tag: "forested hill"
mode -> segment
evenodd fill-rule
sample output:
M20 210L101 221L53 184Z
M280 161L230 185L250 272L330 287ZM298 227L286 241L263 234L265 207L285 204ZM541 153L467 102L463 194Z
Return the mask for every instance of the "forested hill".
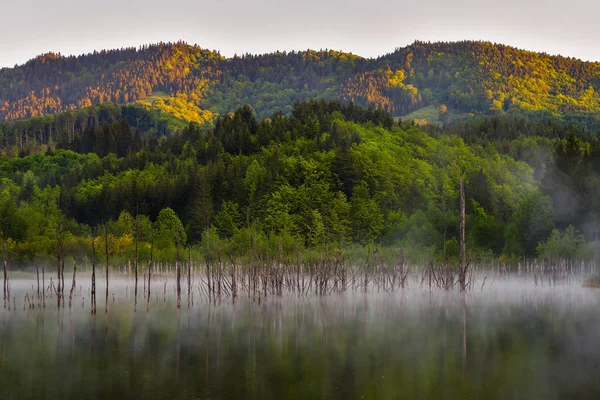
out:
M505 119L484 121L476 128L428 134L410 122L395 123L389 114L352 105L314 100L295 104L289 116L279 113L259 120L248 105L218 118L210 130L192 121L179 132L163 137L142 137L129 126L134 110L116 109L125 118L103 121L97 130L93 124L71 140L65 140L36 153L18 157L0 155L0 246L12 264L47 260L59 254L83 258L92 254L91 237L100 233L109 234L109 253L125 261L136 252L133 229L139 225L140 257L167 260L176 259L175 243L164 234L162 226L177 227L177 239L200 251L219 248L224 259L254 255L295 257L299 249L328 255L331 249L350 249L356 244L406 250L406 256L415 262L458 256L459 191L461 175L465 184L467 245L472 258L502 257L506 261L538 256L547 259L589 260L599 256L600 220L600 146L597 136L550 137L546 123ZM529 135L506 135L525 128ZM487 131L485 140L478 133L482 128ZM109 114L101 106L97 114Z
M418 42L377 59L366 59L355 55L333 51L276 52L272 54L223 57L219 53L183 43L163 44L96 52L78 57L65 57L52 53L44 54L20 66L0 70L0 121L21 119L77 109L107 102L119 104L140 103L187 121L210 122L244 104L251 104L259 117L269 116L279 109L289 115L294 101L312 98L332 99L380 108L394 115L440 122L479 115L532 113L547 118L562 120L594 130L600 126L600 63L583 62L576 59L530 52L490 42L429 43Z

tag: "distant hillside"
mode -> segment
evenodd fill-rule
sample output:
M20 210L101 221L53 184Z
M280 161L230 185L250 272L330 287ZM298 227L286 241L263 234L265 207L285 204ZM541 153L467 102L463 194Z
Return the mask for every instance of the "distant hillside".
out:
M282 52L226 58L215 52L182 43L161 44L97 52L77 57L65 57L52 53L42 55L21 66L0 70L0 121L14 120L78 109L107 102L126 104L137 102L184 120L201 123L213 121L216 116L231 112L243 104L251 104L259 116L267 116L278 110L289 114L295 101L310 98L334 99L383 109L395 116L403 116L424 109L419 115L430 115L438 122L481 115L508 113L529 113L563 120L593 129L600 127L600 64L520 50L512 47L484 42L427 43L418 42L377 59L366 59L355 55L333 51Z

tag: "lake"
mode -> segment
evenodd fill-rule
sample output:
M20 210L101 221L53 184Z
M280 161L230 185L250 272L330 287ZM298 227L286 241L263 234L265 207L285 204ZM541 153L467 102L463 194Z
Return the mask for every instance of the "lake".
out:
M88 277L78 281L71 307L57 308L56 296L47 291L45 308L38 307L33 280L11 280L11 306L0 310L0 399L399 399L600 399L600 318L600 290L583 288L577 279L556 284L515 275L489 278L476 284L469 292L431 290L414 279L405 288L388 292L372 286L367 293L357 290L322 295L289 293L257 297L241 293L235 298L210 299L199 290L192 300L183 289L181 309L176 308L174 280L154 281L149 304L141 296L134 312L133 283L130 278L112 279L106 313L104 281L99 273L97 315L90 314ZM27 292L35 306L24 299Z

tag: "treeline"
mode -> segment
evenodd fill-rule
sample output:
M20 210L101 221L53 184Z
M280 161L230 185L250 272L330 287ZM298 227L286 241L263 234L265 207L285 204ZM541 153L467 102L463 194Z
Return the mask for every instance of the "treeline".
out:
M103 135L102 131L109 131L111 126L118 121L125 120L132 132L136 132L142 136L157 137L174 134L187 126L186 122L164 113L159 110L140 105L117 105L113 103L104 103L97 106L86 107L77 111L67 112L32 118L20 121L0 123L0 149L4 154L24 156L39 151L42 146L53 146L57 145L62 148L67 148L72 141L80 142L91 136ZM84 145L79 151L88 152L93 151L102 156L112 152L120 154L114 147L106 151L95 151ZM117 141L115 136L111 141Z
M598 112L600 108L600 63L583 62L575 59L530 52L492 43L464 41L448 43L430 43L418 42L377 59L365 59L355 55L329 50L273 53L261 55L244 55L226 59L218 53L180 42L98 52L77 57L65 57L51 53L40 56L21 66L0 70L0 120L14 120L78 109L107 102L121 104L144 102L189 121L208 122L217 116L232 112L244 104L251 104L259 117L267 117L278 111L289 114L293 103L311 98L337 99L366 107L379 108L399 117L429 105L444 105L452 118L475 115L544 113L590 130L600 127Z
M84 137L64 143L73 150L55 150L20 158L2 157L0 166L2 209L0 225L7 255L16 263L56 255L56 245L72 246L72 253L90 255L90 234L109 233L112 256L130 257L135 237L140 241L140 252L174 260L177 245L187 244L238 257L258 252L270 255L312 250L328 252L357 245L405 247L407 256L421 261L435 257L456 257L459 252L459 179L464 178L467 197L467 234L470 257L535 257L552 243L573 238L575 252L568 255L581 258L594 258L594 250L578 232L582 227L578 218L559 223L573 223L573 231L554 231L560 212L534 176L534 169L487 144L467 143L456 135L431 136L409 123L395 124L387 113L335 102L311 101L295 104L290 116L281 113L259 120L247 105L218 119L211 130L191 122L182 132L158 139L138 141L124 119L108 125L108 132L128 133L134 146L100 157L94 147L83 148ZM164 240L156 247L153 224L165 213L182 222L178 240ZM136 225L148 227L144 234L134 230Z

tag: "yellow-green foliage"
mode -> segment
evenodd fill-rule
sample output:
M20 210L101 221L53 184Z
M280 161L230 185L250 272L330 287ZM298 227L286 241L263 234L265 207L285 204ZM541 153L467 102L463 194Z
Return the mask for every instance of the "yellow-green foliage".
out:
M147 98L138 102L149 108L156 109L166 114L174 116L176 118L189 122L196 122L202 124L213 121L217 115L210 111L201 109L193 102L189 99L193 97L193 95L181 94L174 97L167 97L164 93L158 92Z
M13 120L78 109L106 102L125 104L139 102L150 103L161 98L166 103L157 105L189 121L203 122L214 118L206 110L223 115L244 104L251 104L259 116L268 116L278 110L289 113L295 101L310 98L334 99L382 109L394 115L404 115L433 104L445 104L450 112L455 114L550 113L558 117L576 116L588 126L600 126L600 64L527 51L487 42L430 43L418 42L377 59L367 59L351 54L333 51L278 52L254 56L248 55L226 59L218 53L182 43L158 44L136 49L122 49L78 57L65 58L55 54L47 54L30 61L26 65L0 71L0 120Z

